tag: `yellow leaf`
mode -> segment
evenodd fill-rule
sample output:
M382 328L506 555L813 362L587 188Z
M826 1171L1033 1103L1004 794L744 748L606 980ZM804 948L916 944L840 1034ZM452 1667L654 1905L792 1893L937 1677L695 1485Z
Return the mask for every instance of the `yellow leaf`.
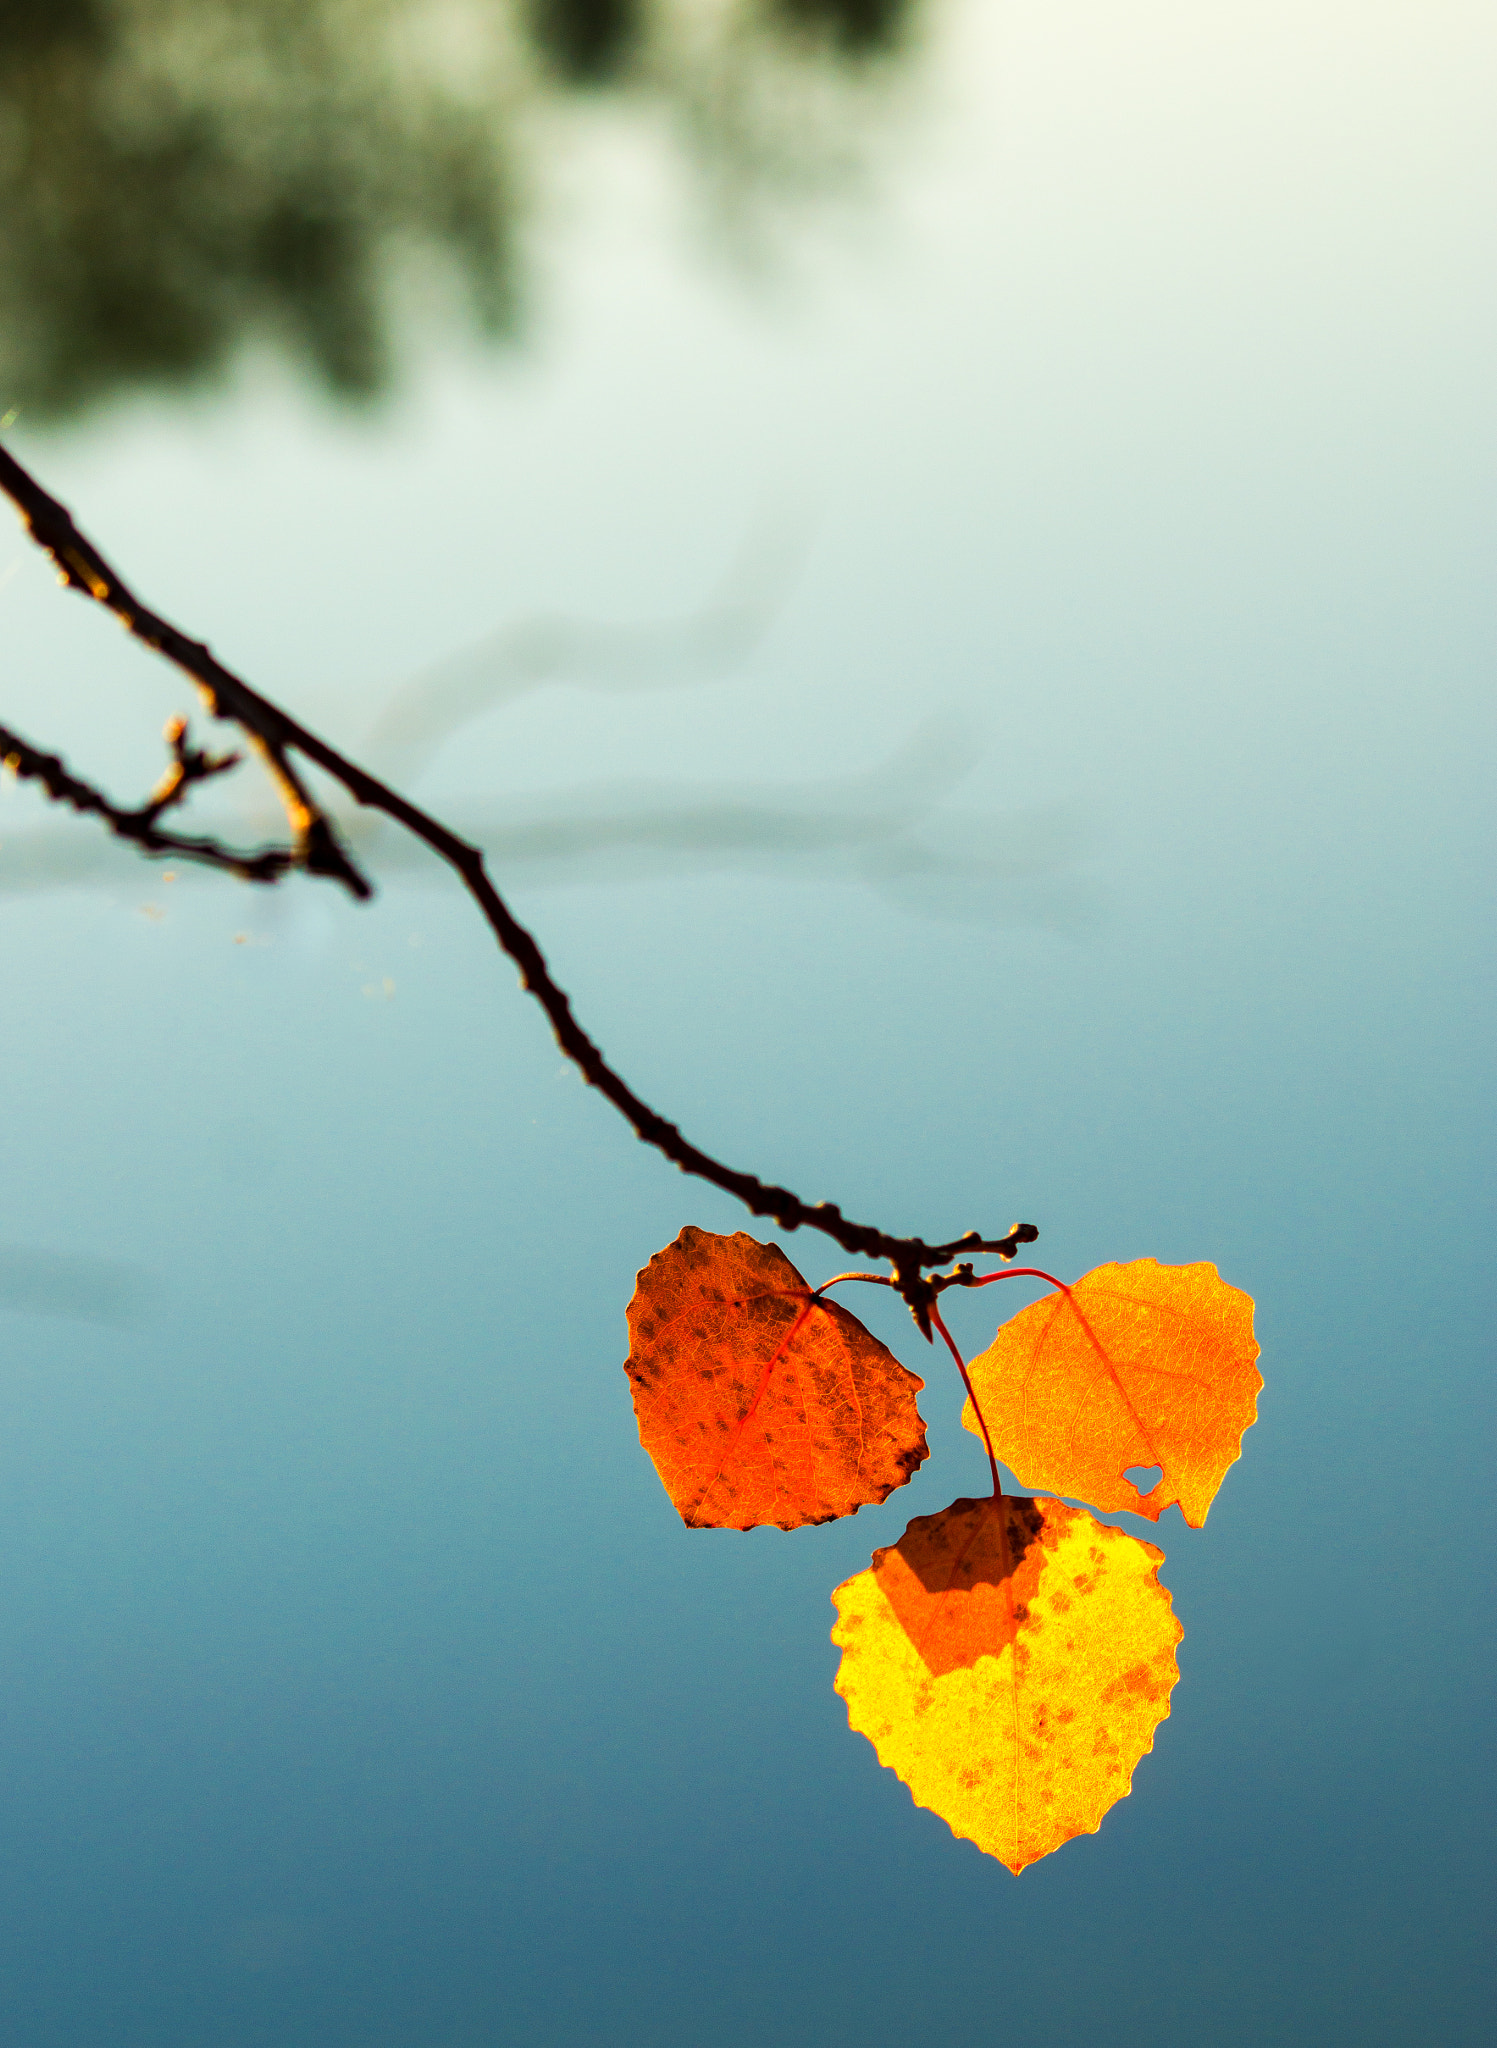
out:
M1223 1282L1209 1262L1173 1268L1145 1259L1099 1267L1069 1288L1034 1303L999 1328L993 1344L969 1363L968 1374L997 1453L1025 1486L1078 1497L1102 1512L1131 1511L1156 1521L1165 1507L1178 1500L1187 1523L1199 1528L1255 1414L1260 1387L1251 1297ZM1124 1474L1136 1467L1161 1468L1162 1478L1144 1495ZM962 1417L965 1427L981 1435L970 1399Z
M835 1687L847 1703L850 1723L909 1788L914 1800L1017 1873L1076 1834L1095 1832L1111 1805L1128 1793L1136 1764L1149 1750L1179 1674L1174 1651L1183 1633L1157 1575L1161 1551L1056 1500L959 1500L941 1514L913 1520L898 1545L874 1553L872 1567L846 1582L832 1595L840 1616L831 1638L843 1651Z

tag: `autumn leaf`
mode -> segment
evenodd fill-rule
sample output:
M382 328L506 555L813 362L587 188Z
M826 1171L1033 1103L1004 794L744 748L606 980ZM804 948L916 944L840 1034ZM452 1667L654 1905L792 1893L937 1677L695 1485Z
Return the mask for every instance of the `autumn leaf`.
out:
M910 1477L928 1453L915 1397L924 1386L847 1310L817 1297L777 1246L762 1245L744 1232L722 1237L689 1226L640 1272L628 1315L632 1351L626 1363L642 1443L687 1526L745 1529L767 1523L789 1529L832 1520L883 1500Z
M1222 1282L1212 1263L1170 1267L1145 1259L1099 1267L1071 1287L1032 1304L999 1329L993 1345L969 1362L968 1372L997 1454L1025 1485L1081 1498L1103 1512L1130 1510L1156 1521L1165 1507L1178 1500L1187 1523L1199 1528L1255 1414L1259 1388L1252 1297ZM1160 1468L1162 1477L1144 1494L1125 1474L1137 1468ZM981 1435L971 1399L962 1416L966 1427Z
M832 1596L840 1614L831 1639L843 1650L835 1687L847 1703L850 1727L870 1739L882 1764L897 1773L915 1800L1016 1873L1078 1834L1096 1832L1110 1807L1129 1792L1136 1763L1149 1751L1179 1674L1174 1651L1183 1633L1157 1575L1161 1551L1056 1500L959 1500L941 1514L914 1519L897 1545L874 1553L872 1567L844 1583Z

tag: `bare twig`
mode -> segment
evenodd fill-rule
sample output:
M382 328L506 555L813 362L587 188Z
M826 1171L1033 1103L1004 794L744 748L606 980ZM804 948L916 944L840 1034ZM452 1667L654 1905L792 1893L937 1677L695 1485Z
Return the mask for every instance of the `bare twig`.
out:
M1011 1258L1038 1233L1026 1223L990 1239L975 1231L940 1246L851 1221L834 1202L806 1203L792 1191L727 1166L700 1149L632 1091L577 1022L566 994L553 980L536 940L515 918L486 873L483 853L301 725L220 664L208 649L141 604L61 505L7 451L0 447L0 486L16 505L33 538L53 557L63 582L110 609L136 638L180 667L197 685L212 715L237 722L277 785L291 825L293 847L246 858L208 841L177 841L155 825L161 809L178 800L182 781L158 788L156 812L118 813L99 794L69 775L60 761L8 736L4 742L18 758L18 769L41 781L57 799L102 816L110 824L151 851L173 851L267 881L297 867L338 880L360 899L373 894L287 758L295 750L331 775L359 802L399 822L457 873L529 991L545 1011L562 1051L649 1144L683 1170L738 1198L754 1215L769 1216L785 1230L813 1227L850 1252L890 1262L898 1289L928 1340L937 1288L925 1273L967 1253Z
M340 881L356 898L369 899L373 889L345 853L332 825L289 761L288 750L294 747L347 782L340 757L217 661L206 644L193 640L142 603L75 524L65 506L49 495L7 451L0 447L0 486L17 506L32 537L55 560L61 581L110 609L134 637L181 669L194 680L211 715L237 722L278 790L291 830L295 866Z
M184 801L193 785L233 770L243 758L237 753L215 756L190 745L187 719L177 716L168 721L163 734L174 757L144 808L153 822L170 809Z
M99 817L112 833L153 856L168 855L208 865L259 883L274 883L298 864L293 849L273 847L245 853L216 840L161 830L156 820L183 798L189 785L235 764L232 759L215 761L183 747L147 804L135 810L123 810L95 787L73 774L58 756L41 751L11 729L0 724L0 765L21 779L39 782L51 800L66 804L79 813Z

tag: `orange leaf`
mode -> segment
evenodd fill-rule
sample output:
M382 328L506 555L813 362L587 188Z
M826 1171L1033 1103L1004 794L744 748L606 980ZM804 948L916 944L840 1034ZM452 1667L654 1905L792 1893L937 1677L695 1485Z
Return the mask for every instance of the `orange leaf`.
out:
M762 1245L743 1232L723 1237L689 1226L640 1272L628 1313L632 1349L626 1362L642 1443L687 1526L745 1529L769 1523L787 1529L828 1521L881 1501L909 1478L928 1453L915 1397L923 1385L858 1320L836 1304L818 1299L778 1247Z
M1070 1289L1032 1304L1000 1328L992 1345L969 1363L969 1375L998 1455L1025 1485L1079 1497L1103 1512L1130 1510L1156 1521L1164 1508L1178 1500L1187 1523L1199 1528L1255 1414L1260 1387L1251 1297L1221 1281L1214 1264L1168 1267L1147 1259L1095 1268ZM1161 1468L1162 1477L1145 1496L1124 1474L1135 1467ZM965 1427L981 1434L970 1399L962 1417Z
M1179 1674L1174 1651L1183 1633L1157 1575L1161 1551L1056 1500L959 1500L941 1514L914 1519L898 1545L873 1553L872 1568L843 1583L832 1596L840 1614L831 1638L843 1651L835 1686L848 1705L849 1725L872 1741L881 1763L897 1773L915 1800L1016 1873L1077 1834L1096 1832L1109 1807L1129 1792L1136 1763L1149 1751Z

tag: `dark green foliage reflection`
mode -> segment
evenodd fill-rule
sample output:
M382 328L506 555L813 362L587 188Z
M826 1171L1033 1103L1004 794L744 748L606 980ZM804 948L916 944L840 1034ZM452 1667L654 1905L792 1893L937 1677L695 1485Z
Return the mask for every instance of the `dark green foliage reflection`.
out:
M538 47L562 76L576 83L600 82L615 78L637 52L642 29L640 0L530 0L529 24Z
M775 0L776 9L785 21L829 36L837 46L849 53L870 53L891 49L898 43L911 12L906 0Z
M0 0L0 46L9 61L21 52L50 47L61 42L84 40L100 41L102 36L102 14L97 0Z
M0 0L0 407L21 405L31 419L64 416L129 387L205 381L225 372L248 341L272 346L349 400L377 395L392 376L396 305L452 310L490 336L513 333L520 305L515 218L547 94L648 87L656 105L680 105L679 130L740 181L753 176L756 147L776 176L802 145L787 81L796 70L866 76L868 55L894 48L914 0L744 0L736 10L627 0ZM785 106L779 130L761 144L736 104Z

